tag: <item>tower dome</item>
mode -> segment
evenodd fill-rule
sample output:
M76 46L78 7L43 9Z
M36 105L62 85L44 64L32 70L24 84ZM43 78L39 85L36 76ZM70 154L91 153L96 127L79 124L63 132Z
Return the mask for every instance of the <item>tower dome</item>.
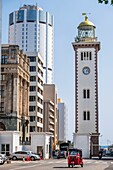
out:
M85 20L79 24L78 28L77 26L78 30L78 37L77 35L76 40L80 42L80 41L84 41L88 42L92 41L90 42L95 41L96 41L95 32L95 28L96 28L94 24L90 21L88 20L88 16L85 15Z
M92 27L96 28L94 24L88 20L88 16L85 16L85 20L79 24L78 28L80 28L85 26Z

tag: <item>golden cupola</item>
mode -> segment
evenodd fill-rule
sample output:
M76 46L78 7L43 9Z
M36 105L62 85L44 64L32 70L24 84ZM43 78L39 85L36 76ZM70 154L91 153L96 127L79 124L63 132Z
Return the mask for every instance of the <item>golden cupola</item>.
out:
M96 41L95 32L95 28L96 28L94 24L90 21L88 20L88 16L85 16L85 20L79 24L78 28L77 26L78 30L78 35L75 40L76 41L80 41L78 42L83 41L87 41L85 42L90 41L88 42L92 41Z

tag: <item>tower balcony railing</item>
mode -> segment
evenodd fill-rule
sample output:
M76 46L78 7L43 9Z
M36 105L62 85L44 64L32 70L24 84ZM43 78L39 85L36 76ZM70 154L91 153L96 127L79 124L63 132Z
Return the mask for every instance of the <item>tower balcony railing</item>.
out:
M78 37L78 35L75 39L75 42L97 42L97 37L92 37L94 38L90 37Z

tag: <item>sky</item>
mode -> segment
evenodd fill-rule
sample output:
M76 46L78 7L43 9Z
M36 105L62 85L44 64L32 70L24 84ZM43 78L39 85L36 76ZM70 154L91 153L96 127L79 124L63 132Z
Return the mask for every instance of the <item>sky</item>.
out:
M81 14L85 12L88 14L89 20L95 24L96 28L96 36L101 43L101 48L98 54L98 82L99 88L98 86L99 103L98 101L99 109L99 123L100 141L100 145L108 145L113 144L113 84L113 6L109 5L102 4L98 4L98 0L38 0L3 0L2 9L2 44L8 43L8 19L9 13L19 9L23 4L29 4L34 5L37 3L39 7L43 8L43 10L51 13L54 17L54 82L56 86L58 94L58 98L62 98L65 103L67 107L68 113L68 140L72 140L72 135L74 131L75 127L75 111L74 96L75 90L74 92L75 81L74 77L75 73L74 64L74 58L75 54L72 46L72 42L74 42L74 38L78 35L77 26L84 20L84 16Z

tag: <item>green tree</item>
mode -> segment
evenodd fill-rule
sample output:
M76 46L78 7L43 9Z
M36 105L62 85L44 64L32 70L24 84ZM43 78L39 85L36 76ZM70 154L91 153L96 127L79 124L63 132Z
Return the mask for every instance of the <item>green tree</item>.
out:
M112 5L113 5L113 0L98 0L98 3L110 4L109 3Z

